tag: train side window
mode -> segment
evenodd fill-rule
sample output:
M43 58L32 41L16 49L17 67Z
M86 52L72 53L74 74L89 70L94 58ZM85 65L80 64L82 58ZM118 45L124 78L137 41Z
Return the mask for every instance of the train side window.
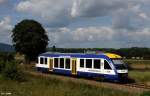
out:
M109 64L105 59L104 61L104 69L111 69L110 65Z
M84 68L84 59L80 59L80 67L83 68Z
M60 58L60 68L64 68L64 58Z
M45 59L44 62L45 60L44 64L47 64L47 58L45 58Z
M65 67L66 69L70 69L70 58L66 58L65 63Z
M47 58L45 57L40 57L40 64L47 64Z
M86 59L86 68L92 68L92 59Z
M57 68L58 66L58 58L54 58L54 67Z
M94 69L100 69L101 67L101 63L100 59L94 59Z
M44 64L44 58L42 57L40 57L40 64Z

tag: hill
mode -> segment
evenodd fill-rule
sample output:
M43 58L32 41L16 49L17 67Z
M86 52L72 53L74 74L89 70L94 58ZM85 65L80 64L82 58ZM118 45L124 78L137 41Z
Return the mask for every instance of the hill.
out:
M14 47L13 46L8 44L0 43L0 52L13 52L14 51Z

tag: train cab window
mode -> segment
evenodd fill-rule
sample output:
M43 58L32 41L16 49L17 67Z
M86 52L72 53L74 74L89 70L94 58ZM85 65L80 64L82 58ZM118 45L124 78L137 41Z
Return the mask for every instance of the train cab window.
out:
M100 69L101 67L101 63L100 59L94 59L94 69Z
M84 68L84 59L80 59L80 67L83 68Z
M70 59L68 58L66 58L65 63L65 67L66 69L70 69Z
M86 68L92 68L92 59L86 59Z
M104 62L104 69L107 69L111 70L111 68L109 64L105 59Z
M58 66L58 58L54 58L54 67L57 68Z
M64 68L64 58L60 58L60 68Z

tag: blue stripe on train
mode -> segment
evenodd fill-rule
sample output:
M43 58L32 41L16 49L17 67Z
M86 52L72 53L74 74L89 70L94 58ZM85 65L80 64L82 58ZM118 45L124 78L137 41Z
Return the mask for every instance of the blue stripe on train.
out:
M48 68L38 67L37 66L37 70L41 72L48 72L50 70Z
M71 70L67 70L59 69L53 69L54 74L55 73L58 73L66 75L71 75L71 73L72 75Z
M104 78L110 80L119 80L118 75L114 75L102 74L95 73L85 72L77 71L77 75L79 76L86 77L95 77ZM71 70L55 69L53 69L53 72L56 73L67 75L71 75L71 73L72 75ZM47 68L37 67L37 70L43 72L47 72L50 70Z
M95 73L85 72L78 71L77 74L78 76L89 77L96 77L103 78L111 80L119 80L117 75L114 75L102 74Z
M53 72L56 73L68 75L71 75L71 70L67 70L59 69L53 69ZM49 72L49 69L48 68L38 67L37 66L37 70L41 72Z

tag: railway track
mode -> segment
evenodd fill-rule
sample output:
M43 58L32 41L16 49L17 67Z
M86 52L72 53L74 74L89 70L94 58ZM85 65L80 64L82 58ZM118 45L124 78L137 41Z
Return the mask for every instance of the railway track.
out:
M132 83L130 84L125 84L123 85L127 86L135 88L133 87L138 88L140 88L150 91L150 86L148 86L144 84L140 83L142 84L138 83Z
M99 87L108 88L119 90L122 90L134 93L141 93L145 91L150 91L150 86L146 86L145 84L132 83L124 84L116 83L106 82L102 82L98 81L91 79L93 80L89 79L81 78L77 78L65 76L53 74L48 74L32 71L26 71L26 73L28 73L34 76L38 76L45 77L53 78L61 80L65 82L69 80L70 81L74 82L75 83L83 83L83 82L90 85Z

